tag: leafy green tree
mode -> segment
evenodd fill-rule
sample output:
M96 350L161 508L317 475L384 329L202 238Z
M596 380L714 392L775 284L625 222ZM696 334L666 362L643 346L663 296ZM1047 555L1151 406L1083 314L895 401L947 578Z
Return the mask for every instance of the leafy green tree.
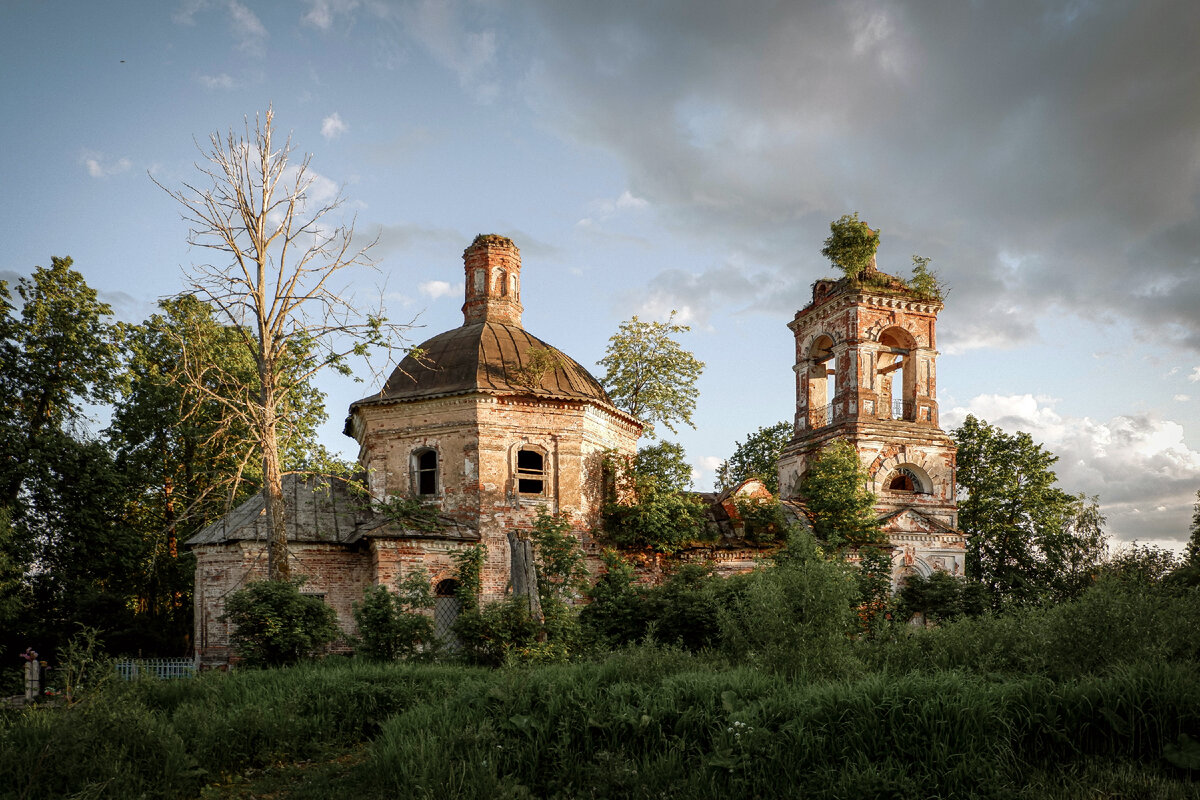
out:
M241 331L219 323L208 305L188 295L162 300L159 313L126 330L127 357L121 391L106 433L130 488L125 504L127 521L145 538L149 556L136 568L141 580L139 604L159 627L175 627L182 638L190 631L193 560L178 544L262 487L261 459L256 458L255 435L242 414L230 412L229 403L247 403L257 394L258 372L243 345ZM309 385L298 384L283 406L285 413L278 430L284 469L298 470L316 455L316 427L325 417L322 394ZM209 364L203 388L176 378L180 364Z
M560 647L564 657L577 647L579 636L578 618L574 606L586 589L589 575L578 539L573 530L569 519L565 514L549 512L545 507L539 507L531 535L536 552L538 591L547 643Z
M119 327L109 321L111 308L97 299L97 292L88 286L69 258L52 257L50 268L36 267L32 275L18 280L17 291L23 303L19 318L12 316L14 309L6 286L0 289L0 307L3 311L3 345L0 349L0 456L0 503L18 511L22 485L42 463L54 459L53 444L42 439L47 434L53 441L57 434L85 421L85 404L107 402L113 398L120 373L121 337Z
M827 560L809 531L792 530L786 548L780 552L773 566L722 581L725 585L718 597L719 642L721 650L736 661L755 660L776 671L797 677L843 675L851 663L850 636L855 630L854 608L859 597L853 577L844 562Z
M673 553L689 545L707 539L704 524L705 506L700 499L685 493L662 490L652 483L639 491L637 503L607 503L603 513L605 530L612 542L623 548L647 549L662 553Z
M664 443L666 447L650 449L651 457L628 459L612 455L607 459L605 467L614 489L602 509L603 528L613 543L624 548L649 549L664 553L671 553L704 538L704 503L699 498L680 489L684 465L676 460L683 453L677 444Z
M1181 562L1167 578L1167 583L1180 588L1196 587L1200 586L1200 491L1198 491L1190 532L1190 538L1183 551Z
M27 615L31 600L29 586L25 579L24 564L17 557L15 543L16 534L11 524L11 513L9 509L0 506L0 630L16 633L21 626L22 617ZM0 647L7 645L7 642L0 641Z
M663 491L685 491L692 486L692 471L682 446L677 443L665 440L639 449L633 461L633 471L636 483L643 484L652 481Z
M800 491L812 515L815 532L818 540L828 547L840 549L846 546L856 547L879 542L883 539L874 509L876 497L868 488L869 477L853 445L844 440L836 440L826 446L803 477L801 482Z
M374 346L391 348L408 326L389 324L381 313L365 313L338 282L349 278L348 269L369 265L369 243L361 247L351 225L336 225L331 216L341 204L340 196L327 203L315 202L309 190L316 177L309 171L309 156L292 165L290 138L281 146L275 138L273 110L269 109L251 132L247 121L245 135L210 136L208 148L199 147L207 166L200 167L201 181L177 191L158 184L182 206L191 244L224 254L229 263L200 265L189 270L190 293L209 304L226 324L232 327L258 375L254 393L236 399L208 390L214 365L182 348L184 358L177 373L181 382L224 406L229 415L239 415L253 433L262 468L263 492L269 529L268 574L272 580L287 580L289 569L282 485L283 463L280 427L298 404L296 391L306 391L312 376L327 367L350 376L349 356L366 356Z
M878 231L871 230L865 222L859 220L858 212L842 216L830 224L830 235L825 241L821 253L843 272L848 279L857 280L872 266L879 244L880 236Z
M301 581L255 581L228 597L223 618L234 626L230 639L235 651L247 666L258 667L284 666L315 657L340 635L334 610L317 597L301 594Z
M150 650L161 653L158 631L141 625L137 617L138 568L148 558L143 538L126 522L123 511L128 486L108 447L100 440L76 439L68 435L43 433L41 438L54 453L23 486L20 525L26 540L33 604L33 621L42 649L47 653L65 642L80 623L100 630L107 645L118 651Z
M121 329L109 320L110 310L73 267L72 259L53 257L50 268L37 267L30 276L19 279L16 290L22 306L18 312L6 285L0 284L0 474L0 508L7 508L8 530L0 547L0 559L11 572L21 575L19 594L25 599L22 631L0 626L0 645L17 645L10 638L20 634L47 655L64 642L78 620L109 630L129 627L127 564L139 560L119 520L122 488L106 448L87 434L86 406L109 401L120 383Z
M649 620L650 611L645 600L644 594L637 584L633 565L616 550L607 548L600 553L605 570L587 592L590 602L580 611L580 622L585 630L593 634L611 648L632 644L644 636Z
M643 322L635 316L620 325L618 331L610 338L605 357L598 363L607 370L602 382L614 404L643 423L645 435L655 437L655 423L660 423L676 434L675 422L695 427L692 420L698 394L696 383L704 368L704 364L683 348L674 337L689 330L689 326L674 324L674 310L666 322Z
M779 493L777 464L781 452L793 435L793 423L782 421L768 427L761 427L755 432L748 435L745 442L738 442L732 456L721 463L717 473L716 485L718 490L733 487L750 478L759 478L774 495Z
M1104 553L1103 521L1096 499L1070 495L1056 486L1056 476L1051 467L1058 458L1033 441L1027 433L1008 434L969 415L962 426L951 432L958 446L959 525L967 537L967 575L986 585L994 608L1007 603L1039 603L1075 596L1096 572Z
M1174 552L1152 545L1142 545L1135 542L1120 548L1107 559L1102 566L1101 575L1132 586L1143 587L1155 586L1162 582L1181 565Z

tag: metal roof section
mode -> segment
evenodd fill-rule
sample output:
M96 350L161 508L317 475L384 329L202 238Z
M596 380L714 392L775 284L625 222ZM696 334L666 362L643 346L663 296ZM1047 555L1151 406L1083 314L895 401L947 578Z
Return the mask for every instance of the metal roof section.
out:
M360 406L481 392L500 395L522 394L555 399L597 402L613 408L605 389L585 368L561 351L518 326L489 321L465 325L433 337L418 347L419 357L407 356L396 368L380 392L354 402L351 411ZM531 353L539 350L550 352L554 365L538 375L530 370Z
M283 478L285 517L289 542L352 545L369 538L395 538L475 541L479 539L479 532L447 517L439 517L439 530L431 532L406 528L374 510L351 491L349 481L334 477L291 474ZM268 541L268 531L265 500L261 491L229 513L186 540L185 546L221 545L239 541Z

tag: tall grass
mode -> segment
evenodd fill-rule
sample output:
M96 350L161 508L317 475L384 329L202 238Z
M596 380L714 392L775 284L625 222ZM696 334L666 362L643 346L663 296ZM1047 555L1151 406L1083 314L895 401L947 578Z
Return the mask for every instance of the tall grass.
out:
M646 683L606 682L596 668L561 668L499 674L491 684L400 715L385 724L365 768L378 796L452 797L497 796L685 796L690 798L771 796L856 797L1011 796L1033 772L1098 757L1154 764L1163 758L1163 745L1185 733L1200 734L1200 678L1192 668L1174 666L1120 670L1111 675L1061 684L1040 676L1001 682L978 681L959 673L870 676L853 681L807 685L748 670L674 674Z
M719 652L701 653L643 644L593 663L493 670L427 665L384 665L344 659L280 670L204 675L194 680L113 685L72 706L0 713L0 798L86 797L177 798L197 796L205 785L272 764L330 758L358 747L364 756L348 766L358 797L888 797L1087 797L1071 781L1098 781L1097 796L1200 796L1200 660L1200 596L1099 586L1075 604L958 622L926 631L901 626L870 642L854 642L808 621L801 599L789 600L791 612L755 630L753 620L770 610L784 584L749 582L720 625L734 635Z

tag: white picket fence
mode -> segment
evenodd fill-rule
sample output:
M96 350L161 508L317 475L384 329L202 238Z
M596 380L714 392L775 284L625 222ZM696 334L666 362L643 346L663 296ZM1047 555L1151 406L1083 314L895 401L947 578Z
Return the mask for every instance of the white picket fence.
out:
M158 659L127 659L116 661L115 666L118 676L125 680L133 680L140 677L150 677L163 680L194 677L196 673L196 665L194 660L190 658L160 658Z

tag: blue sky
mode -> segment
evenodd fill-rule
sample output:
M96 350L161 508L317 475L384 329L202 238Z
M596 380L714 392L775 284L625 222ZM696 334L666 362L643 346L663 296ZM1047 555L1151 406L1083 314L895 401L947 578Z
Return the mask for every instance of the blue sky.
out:
M66 254L123 319L141 321L160 298L183 289L182 268L200 260L175 204L148 176L174 188L195 177L196 140L237 127L269 104L328 192L342 191L359 233L378 234L378 273L363 274L364 291L382 284L393 320L416 319L415 342L461 323L462 250L478 232L508 234L522 250L525 327L590 367L619 323L633 314L662 319L672 308L693 328L683 343L706 363L694 430L680 431L700 488L709 488L715 467L749 431L791 416L794 401L789 318L807 302L812 281L831 272L819 253L830 220L853 210L881 230L880 268L905 275L914 252L927 256L951 289L940 325L939 400L946 429L971 413L1009 430L1027 430L1059 455L1060 482L1067 491L1099 494L1114 537L1170 544L1184 540L1200 477L1200 102L1200 4L1064 0L985 2L503 2L488 0L100 3L9 0L0 7L0 204L6 236L0 278L13 279ZM325 443L353 457L353 442L339 434L346 405L376 387L331 376Z

